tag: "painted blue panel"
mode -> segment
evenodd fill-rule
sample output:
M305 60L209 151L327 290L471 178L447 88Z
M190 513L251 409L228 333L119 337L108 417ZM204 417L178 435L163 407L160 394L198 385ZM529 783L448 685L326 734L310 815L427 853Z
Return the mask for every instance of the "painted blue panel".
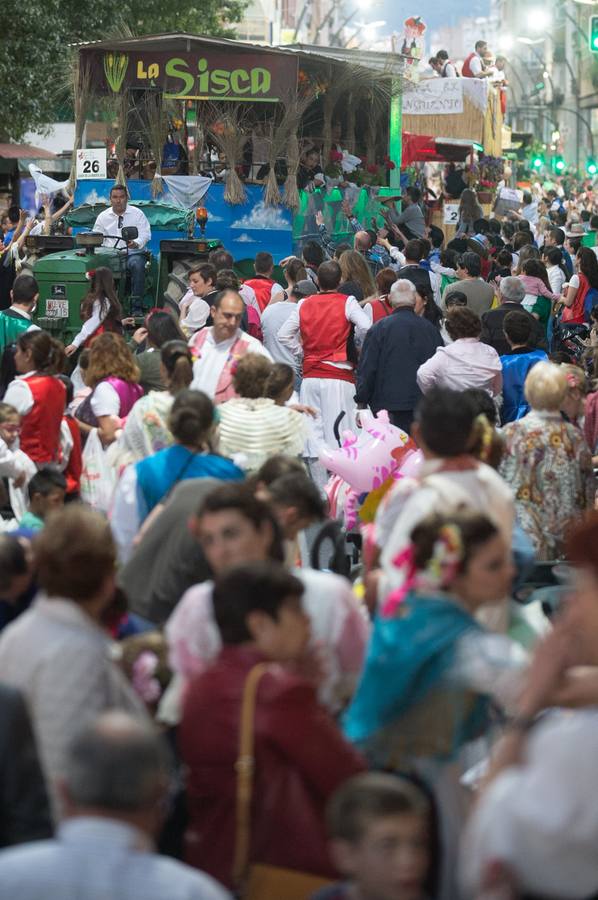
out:
M254 257L258 251L268 250L277 262L292 253L292 213L284 207L266 207L263 202L263 187L255 185L246 185L247 202L240 205L230 205L223 200L224 188L223 184L212 184L202 202L210 214L205 236L214 239L220 239L236 260ZM108 202L109 191L114 182L110 180L90 180L78 182L75 195L75 204ZM132 180L127 183L132 202L136 200L151 200L150 182ZM159 240L171 237L180 237L181 233L158 232L154 229L150 246L153 252L157 252ZM168 203L168 192L159 197ZM196 225L195 236L201 233Z

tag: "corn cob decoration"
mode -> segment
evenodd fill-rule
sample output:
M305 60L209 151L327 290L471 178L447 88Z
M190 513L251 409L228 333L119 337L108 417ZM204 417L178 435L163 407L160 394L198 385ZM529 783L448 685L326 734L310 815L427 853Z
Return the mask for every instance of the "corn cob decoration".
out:
M104 55L104 70L107 82L114 93L118 93L122 86L128 66L128 54L111 52Z

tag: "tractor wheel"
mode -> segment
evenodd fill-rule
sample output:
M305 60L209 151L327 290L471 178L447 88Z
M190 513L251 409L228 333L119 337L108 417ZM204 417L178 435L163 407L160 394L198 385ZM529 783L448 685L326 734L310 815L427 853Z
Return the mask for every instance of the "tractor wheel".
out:
M187 291L189 287L188 280L189 271L194 266L194 259L182 258L175 261L169 276L169 282L163 296L163 304L178 311L180 301Z

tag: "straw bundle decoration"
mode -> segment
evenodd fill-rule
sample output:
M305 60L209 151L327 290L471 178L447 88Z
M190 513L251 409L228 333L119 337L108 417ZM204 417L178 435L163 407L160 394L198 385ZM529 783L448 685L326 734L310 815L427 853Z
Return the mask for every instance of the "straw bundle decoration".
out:
M246 200L246 191L237 171L237 166L241 161L243 148L248 138L247 124L249 115L249 111L240 104L210 104L210 122L209 129L211 137L226 158L227 164L227 172L225 182L224 200L232 204L243 204Z
M300 202L297 184L297 173L300 161L299 132L303 115L315 99L316 87L307 87L300 93L293 91L289 93L281 99L284 109L284 113L279 125L280 135L275 142L283 148L287 147L286 161L287 165L287 174L284 185L284 204L291 209L298 209Z
M143 125L146 132L156 167L155 173L150 188L152 197L156 198L159 194L164 192L164 187L161 175L161 166L163 147L167 136L168 124L167 112L161 91L148 91L145 95L140 113Z
M283 141L283 131L281 122L278 127L274 121L271 125L271 133L269 145L269 157L268 161L269 169L265 184L264 195L264 202L266 206L280 205L282 202L282 196L279 189L276 174L276 162L282 152L284 146Z
M115 151L119 166L115 184L126 186L126 178L124 170L124 161L126 153L126 144L129 116L130 112L129 99L129 93L126 89L116 96L116 116L117 130L115 144Z
M83 135L93 93L93 85L91 73L89 66L85 64L78 52L72 59L70 74L72 81L71 86L73 97L75 120L75 136L69 182L69 189L74 190L76 183L76 161L77 151L82 148Z

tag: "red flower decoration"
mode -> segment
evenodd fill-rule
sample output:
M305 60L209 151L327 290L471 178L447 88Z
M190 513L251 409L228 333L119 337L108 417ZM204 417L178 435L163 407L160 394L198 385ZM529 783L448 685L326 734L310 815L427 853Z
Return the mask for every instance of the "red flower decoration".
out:
M334 149L331 149L330 154L330 161L335 163L342 162L343 158L343 153Z
M396 167L395 163L392 160L388 159L385 161L385 165L388 170L394 170Z
M378 166L374 164L371 164L367 166L367 172L371 174L377 174L378 172Z

